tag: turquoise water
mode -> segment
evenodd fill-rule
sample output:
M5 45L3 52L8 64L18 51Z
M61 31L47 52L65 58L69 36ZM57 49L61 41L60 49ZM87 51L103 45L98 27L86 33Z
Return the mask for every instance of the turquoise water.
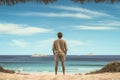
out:
M39 57L31 57L30 55L22 56L17 56L13 55L15 56L0 56L0 65L7 69L11 69L16 71L16 73L19 69L22 73L33 73L54 72L54 60L53 56ZM92 71L98 70L102 68L103 66L109 62L114 61L120 61L120 56L116 55L118 56L113 55L115 56L105 55L107 56L81 56L69 55L69 57L68 55L65 63L66 67L66 72L69 73L86 73ZM58 67L59 72L62 72L61 64L59 61L59 69Z

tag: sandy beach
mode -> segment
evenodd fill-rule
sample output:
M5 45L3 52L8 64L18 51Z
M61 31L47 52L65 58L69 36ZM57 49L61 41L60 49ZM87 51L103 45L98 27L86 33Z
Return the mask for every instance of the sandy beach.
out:
M43 73L38 74L40 73L30 74L14 74L4 73L0 73L0 80L120 80L120 72L118 73L108 73L94 74L85 75L85 74L78 75L74 74L66 74L64 77L62 74L58 74L56 77L54 74L46 73L41 74Z

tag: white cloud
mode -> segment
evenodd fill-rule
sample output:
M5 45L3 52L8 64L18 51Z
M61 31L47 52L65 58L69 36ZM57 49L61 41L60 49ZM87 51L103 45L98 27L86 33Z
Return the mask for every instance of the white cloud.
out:
M50 54L50 55L54 53L52 53L52 49L53 41L56 40L52 38L48 39L50 38L43 40L37 40L32 42L32 44L29 43L29 46L31 46L34 53L37 53L40 54L38 53L43 54Z
M66 14L65 11L59 12L60 13L52 12L46 12L48 13L44 12L28 12L16 13L13 15L27 16L38 16L53 17L65 17L76 18L87 19L91 19L95 17L104 16L108 16L108 17L112 16L106 13L94 11L92 10L79 7L75 7L65 6L50 6L50 8L53 8L58 10L62 9L60 10L66 10Z
M85 13L87 14L85 15L89 14L88 15L92 14L93 16L97 15L98 16L109 16L111 15L101 12L99 12L92 10L87 9L79 7L75 7L63 6L55 6L51 8L55 8L64 10L75 11Z
M68 50L68 54L80 54L80 51L82 53L88 49L89 48L90 50L93 44L93 42L92 41L88 41L88 40L86 41L76 40L75 39L71 40L73 39L69 40L67 38L66 42L67 40Z
M46 48L50 46L51 46L51 50L52 48L53 41L56 40L52 38L50 39L43 40L37 41L36 40L35 45L37 48L41 48L46 47Z
M48 13L34 12L27 12L23 13L19 13L16 15L27 16L39 16L52 17L67 17L78 18L87 19L91 19L91 16L86 15L81 13L56 13L50 12L52 13Z
M86 43L82 41L76 40L66 40L68 45L71 47L79 46L84 45L86 45Z
M98 26L84 26L80 25L82 26L76 26L76 29L79 30L112 30L119 29L114 27L110 27Z
M39 33L43 33L51 31L52 30L38 27L29 26L27 25L15 24L1 23L0 24L0 34L8 34L21 35L30 35Z
M81 25L78 25L74 26L74 29L81 30L114 30L119 31L120 29L120 25L119 21L113 20L106 20L104 21L98 21L89 23L85 23Z
M11 45L14 46L21 47L22 48L26 48L27 47L27 43L23 40L12 40L12 41Z
M112 26L110 27L114 26L118 26L119 27L120 26L120 22L115 20L109 20L105 21L100 21L96 23L94 23L94 25L105 26Z

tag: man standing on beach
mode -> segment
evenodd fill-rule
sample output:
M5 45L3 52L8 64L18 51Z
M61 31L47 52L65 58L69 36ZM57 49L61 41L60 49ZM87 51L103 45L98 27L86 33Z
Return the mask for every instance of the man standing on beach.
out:
M65 64L64 64L67 52L67 47L66 43L62 38L63 34L60 32L57 34L58 38L58 39L54 41L52 50L53 50L54 55L55 59L55 75L57 75L58 67L58 61L60 60L62 64L62 67L63 75L65 75Z

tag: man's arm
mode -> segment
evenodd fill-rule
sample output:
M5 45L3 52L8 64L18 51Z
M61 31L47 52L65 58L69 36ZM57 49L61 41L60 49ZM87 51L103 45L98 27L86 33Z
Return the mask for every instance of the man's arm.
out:
M65 56L67 53L67 49L68 51L66 41L64 44L65 50Z
M55 56L55 43L54 41L52 48L53 53Z

